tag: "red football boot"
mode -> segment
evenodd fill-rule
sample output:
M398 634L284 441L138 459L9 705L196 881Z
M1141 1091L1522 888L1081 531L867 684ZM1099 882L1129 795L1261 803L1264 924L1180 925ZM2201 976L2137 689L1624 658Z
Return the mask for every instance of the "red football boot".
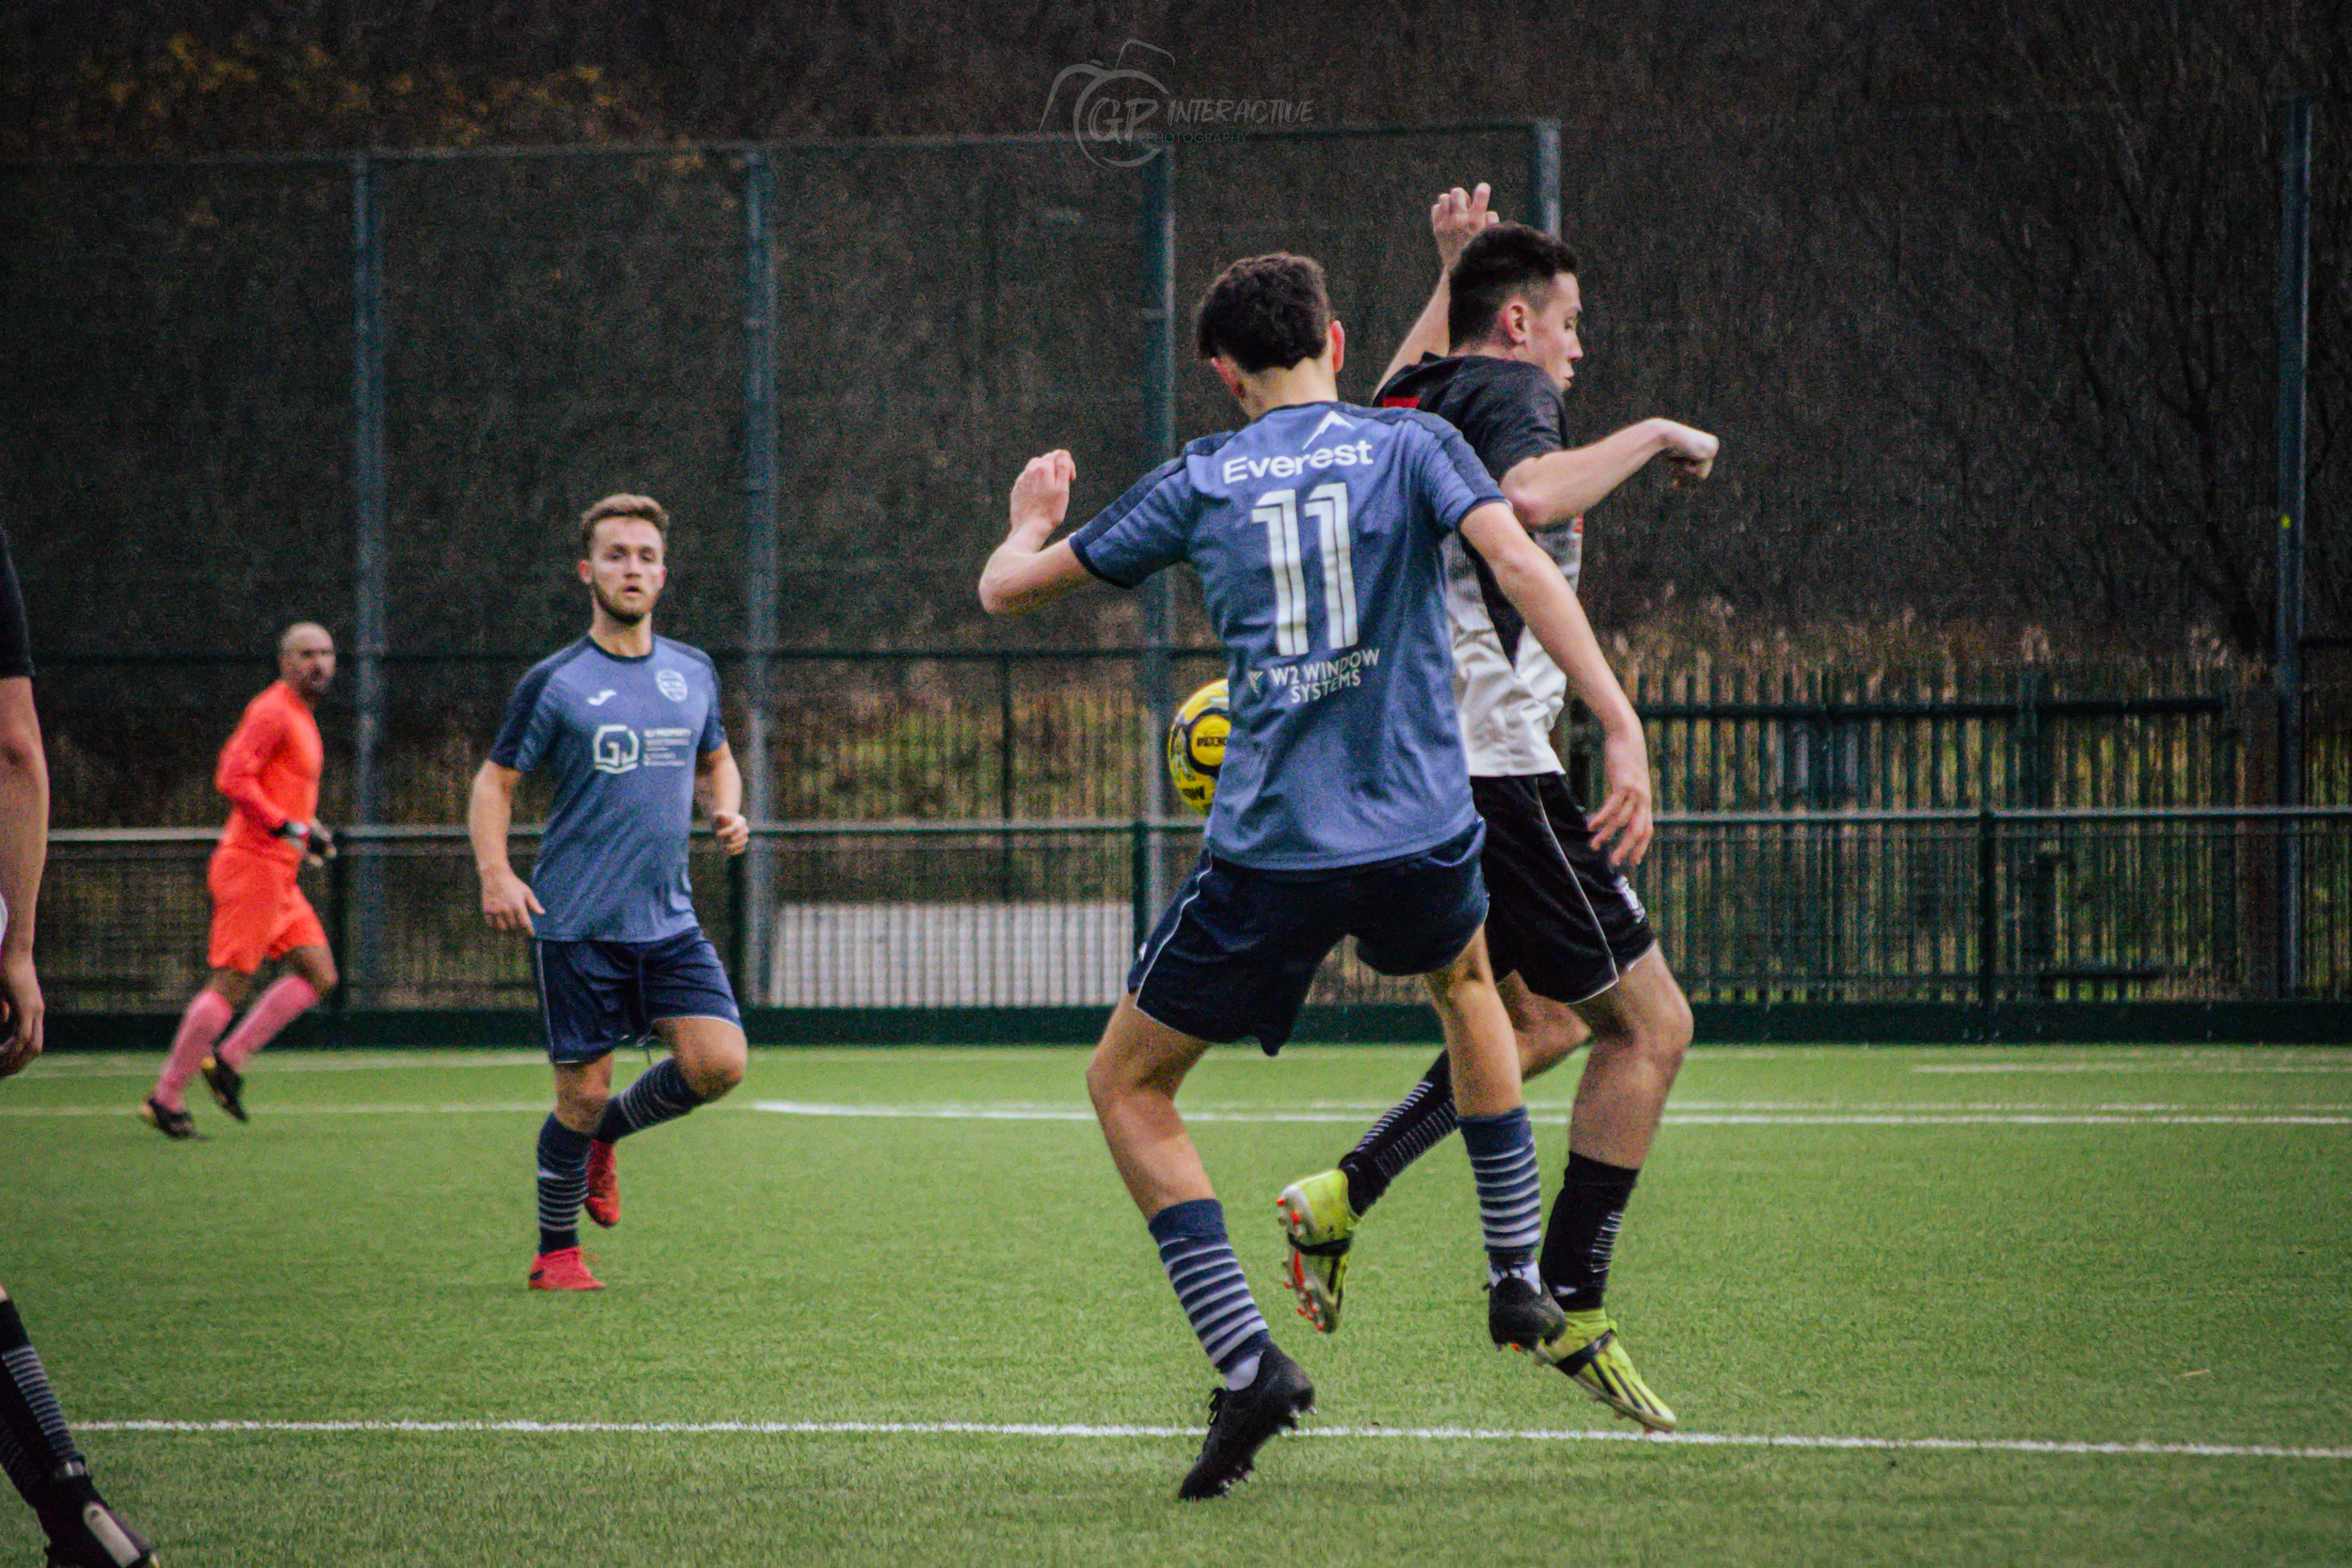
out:
M614 1160L615 1144L599 1140L592 1143L587 1168L587 1188L583 1206L589 1218L601 1227L610 1228L616 1225L620 1217L621 1208Z
M529 1289L538 1291L591 1291L604 1289L603 1284L588 1272L580 1247L574 1246L538 1256L528 1278Z

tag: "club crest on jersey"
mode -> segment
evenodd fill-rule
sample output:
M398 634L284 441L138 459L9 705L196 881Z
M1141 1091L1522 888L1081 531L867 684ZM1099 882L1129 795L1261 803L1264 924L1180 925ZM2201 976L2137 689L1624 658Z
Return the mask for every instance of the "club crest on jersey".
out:
M674 702L685 702L689 695L689 687L685 676L679 672L673 669L664 669L658 672L656 677L657 688L662 695Z
M642 752L640 737L634 728L622 724L605 724L598 727L592 740L592 762L596 770L618 776L635 770L640 764Z

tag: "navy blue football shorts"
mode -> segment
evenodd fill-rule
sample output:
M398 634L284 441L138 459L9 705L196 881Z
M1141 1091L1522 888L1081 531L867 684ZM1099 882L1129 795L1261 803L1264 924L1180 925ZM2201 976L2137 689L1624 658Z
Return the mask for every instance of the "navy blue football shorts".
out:
M1161 918L1131 970L1126 986L1143 1014L1187 1036L1219 1044L1253 1037L1269 1055L1287 1042L1322 959L1345 937L1355 937L1359 956L1369 968L1386 975L1419 975L1443 968L1467 948L1486 916L1487 896L1479 863L1485 828L1480 822L1437 848L1393 861L1315 872L1271 872L1246 867L1205 854Z
M587 1064L651 1034L655 1020L709 1016L741 1025L739 1011L719 955L698 927L691 929L649 942L533 940L532 954L548 1053L558 1064Z

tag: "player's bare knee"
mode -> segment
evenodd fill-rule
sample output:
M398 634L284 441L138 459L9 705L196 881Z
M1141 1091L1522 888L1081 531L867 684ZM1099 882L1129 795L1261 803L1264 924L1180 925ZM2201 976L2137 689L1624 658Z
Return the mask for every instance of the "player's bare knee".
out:
M739 1052L731 1053L720 1053L703 1059L686 1069L689 1085L698 1100L707 1102L722 1098L740 1085L746 1075L747 1064L744 1053Z
M1618 1016L1596 1026L1592 1043L1595 1055L1634 1055L1671 1078L1682 1065L1693 1036L1693 1018L1688 1002L1677 987L1633 1014Z
M554 1110L557 1120L575 1132L593 1132L600 1121L611 1098L609 1090L577 1087L558 1090Z
M1645 1047L1659 1064L1677 1069L1687 1053L1694 1035L1694 1018L1690 1003L1678 986L1669 984L1658 1003L1645 1019Z
M1422 979L1434 1006L1444 1011L1455 1011L1461 1006L1463 994L1471 985L1486 980L1485 966L1467 952L1444 968L1423 974Z
M1099 1046L1089 1059L1086 1072L1086 1082L1090 1100L1099 1117L1105 1115L1134 1087L1132 1080L1106 1046Z

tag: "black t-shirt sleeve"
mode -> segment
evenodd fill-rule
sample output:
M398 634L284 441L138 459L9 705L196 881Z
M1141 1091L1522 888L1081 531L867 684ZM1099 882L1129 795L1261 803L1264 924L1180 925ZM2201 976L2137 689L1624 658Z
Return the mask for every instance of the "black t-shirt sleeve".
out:
M1544 373L1531 366L1513 365L1509 372L1483 379L1454 406L1444 410L1498 481L1519 462L1565 448L1562 398Z
M8 547L4 525L0 527L0 678L29 677L34 673L29 633L21 589Z

